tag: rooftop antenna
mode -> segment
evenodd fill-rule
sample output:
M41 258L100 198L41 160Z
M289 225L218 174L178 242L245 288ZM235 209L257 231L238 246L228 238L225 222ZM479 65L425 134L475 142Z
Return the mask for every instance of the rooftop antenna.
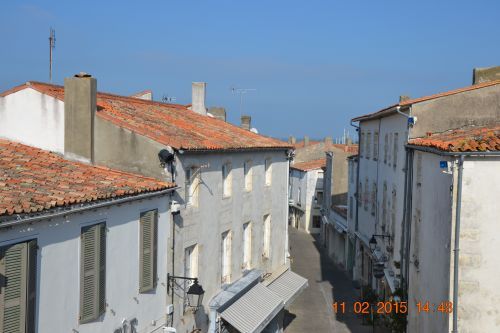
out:
M241 88L231 87L231 90L233 94L239 94L240 96L240 114L243 115L243 96L249 92L251 91L255 91L258 89L248 88Z
M176 101L176 97L165 95L163 95L162 99L161 97L162 102L167 103L171 103Z
M52 71L53 53L53 49L55 49L55 42L56 40L55 35L55 31L51 26L50 30L49 45L49 55L50 53L49 59L50 57L49 64L49 82L52 82Z

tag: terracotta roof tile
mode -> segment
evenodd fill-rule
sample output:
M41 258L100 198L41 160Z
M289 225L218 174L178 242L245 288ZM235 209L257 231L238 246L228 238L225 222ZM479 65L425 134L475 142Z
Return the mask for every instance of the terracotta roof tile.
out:
M119 126L140 134L160 143L179 149L192 150L226 150L292 148L290 144L276 139L257 134L215 118L198 114L190 110L184 105L163 103L105 93L97 92L97 116L107 120ZM0 94L1 97L29 87L43 93L64 101L64 87L40 82L27 82L27 83Z
M326 166L326 158L322 158L324 159L319 159L305 162L295 163L290 167L301 171L308 171L318 169L320 169Z
M83 203L106 199L162 190L175 187L172 183L161 182L155 179L128 173L66 160L57 154L10 141L0 139L0 216L25 213L32 213L77 203Z
M409 141L410 145L429 147L444 151L453 152L471 152L494 151L500 151L500 124L490 125L492 126L478 127L474 127L452 130L446 132L433 134L429 133L427 137L413 139Z
M367 114L353 118L352 121L358 121L381 117L389 113L398 106L407 106L421 102L452 95L458 94L464 92L475 90L500 84L500 80L495 80L476 84L469 86L457 89L431 95L413 99L406 100L390 106L383 109L379 111L373 113Z

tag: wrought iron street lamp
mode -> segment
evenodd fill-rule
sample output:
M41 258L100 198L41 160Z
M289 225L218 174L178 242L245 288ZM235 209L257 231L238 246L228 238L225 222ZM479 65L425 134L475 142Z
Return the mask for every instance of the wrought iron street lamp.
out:
M391 241L391 236L389 235L377 234L373 234L370 240L369 241L369 245L372 252L372 254L375 250L377 245L377 242L376 237L384 238L388 238L389 240L389 245Z
M174 284L176 279L188 280L193 281L189 288L187 292L188 300L188 306L194 308L196 312L201 307L203 298L205 292L202 287L198 282L198 278L191 278L187 277L175 276L168 274L167 277L167 293L170 293L170 288L174 289Z

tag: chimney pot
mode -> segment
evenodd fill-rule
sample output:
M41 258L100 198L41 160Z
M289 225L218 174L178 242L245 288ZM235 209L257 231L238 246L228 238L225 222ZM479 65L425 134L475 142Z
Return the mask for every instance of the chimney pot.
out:
M202 115L206 115L206 108L205 104L206 94L206 83L204 82L193 82L192 85L192 109L193 111Z
M251 116L246 115L242 115L241 118L241 128L248 130L252 129L251 128Z

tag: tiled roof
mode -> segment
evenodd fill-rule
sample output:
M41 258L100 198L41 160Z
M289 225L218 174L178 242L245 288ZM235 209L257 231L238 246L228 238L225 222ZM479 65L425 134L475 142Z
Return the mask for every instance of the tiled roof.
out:
M409 145L429 147L444 151L453 152L473 152L496 151L500 151L500 124L495 124L495 125L483 127L473 127L448 131L446 132L433 134L429 133L427 137L421 138L416 138L409 141Z
M295 163L290 167L301 171L308 171L318 169L320 169L326 166L326 158L322 158L324 159L319 159L305 162Z
M395 113L394 109L399 106L402 107L407 106L421 102L461 93L474 90L492 86L500 84L500 80L494 80L496 81L491 81L477 84L449 91L431 95L418 98L405 100L376 112L356 117L351 120L354 121L359 121L377 118L384 116L391 113Z
M66 160L57 154L10 141L0 139L0 217L7 215L39 212L59 207L133 195L176 187L171 183L162 182L155 179L105 168Z
M193 150L233 150L256 149L285 149L293 147L286 142L254 133L218 119L198 114L190 110L184 105L163 103L99 92L97 96L97 116L108 121L158 142L178 149ZM42 93L64 100L64 87L40 82L27 82L27 83L0 94L0 97L30 87Z

